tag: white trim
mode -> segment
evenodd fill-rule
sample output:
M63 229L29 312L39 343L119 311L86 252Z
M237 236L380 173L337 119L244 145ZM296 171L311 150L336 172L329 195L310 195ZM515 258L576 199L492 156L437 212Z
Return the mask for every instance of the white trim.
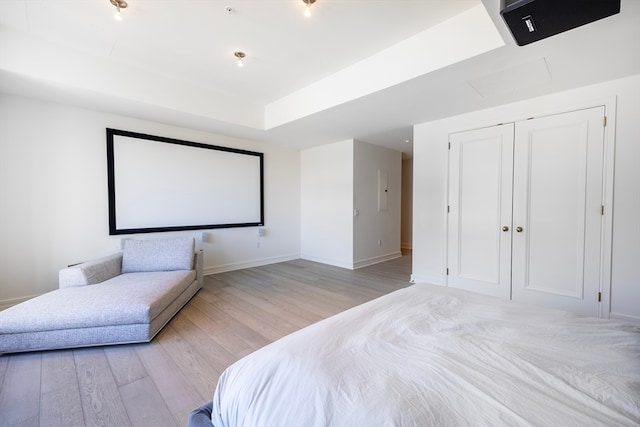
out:
M306 260L320 263L334 266L353 270L353 264L344 262L340 260L321 257L305 254L303 253L300 258Z
M444 200L444 207L443 212L444 218L443 222L444 226L442 232L442 246L441 244L442 252L441 259L444 261L441 269L441 278L435 283L440 283L445 286L448 286L448 278L449 250L448 246L449 240L449 211L450 171L450 158L451 151L449 146L451 138L451 134L456 132L447 131L445 140L443 142L445 147L444 150L444 160L445 164L444 171L444 192L443 196Z
M250 268L282 262L295 260L300 258L299 254L291 254L275 257L265 258L243 262L230 264L226 264L208 267L204 269L204 275L211 275L219 273Z
M612 246L613 242L613 211L614 201L613 197L614 187L615 157L616 130L617 122L616 116L617 108L617 96L613 96L601 104L605 106L605 114L607 122L604 132L604 149L603 194L602 202L604 206L604 216L602 224L601 271L600 283L602 295L601 303L599 309L599 317L604 318L610 318L613 313L611 313L612 262L613 252Z
M609 316L611 320L615 320L627 323L638 325L640 325L640 317L632 316L624 314L620 314L611 312Z
M426 283L435 285L440 286L447 287L446 283L441 282L441 277L439 276L423 276L412 274L410 278L410 282L413 283Z
M389 254L378 256L364 260L358 261L353 264L353 269L357 269L382 262L388 261L394 259L401 257L402 255L401 251L397 251L399 252L394 252Z

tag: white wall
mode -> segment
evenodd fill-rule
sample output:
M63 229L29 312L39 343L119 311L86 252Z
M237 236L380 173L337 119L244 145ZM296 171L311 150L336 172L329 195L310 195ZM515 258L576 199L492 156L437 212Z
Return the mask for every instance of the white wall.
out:
M400 256L400 220L401 152L353 140L339 142L301 151L301 233L302 237L301 250L302 258L351 269L379 262ZM378 213L378 170L387 171L389 188L387 210Z
M303 150L300 155L301 161L301 258L347 268L353 268L353 182L354 140L344 141Z
M614 188L612 267L611 290L611 316L623 318L630 316L640 323L640 75L606 85L601 90L618 93L618 109L616 128L616 142Z
M412 231L413 195L413 159L402 159L402 183L401 220L401 248L411 250L412 248Z
M402 184L401 180L402 154L397 151L362 142L356 140L353 169L354 183L353 209L358 212L358 216L353 216L354 231L353 238L354 244L353 263L356 268L394 258L400 256L401 194ZM380 170L387 175L386 209L378 211L378 174Z
M298 258L300 251L300 160L298 151L279 148L254 142L180 128L10 95L0 94L0 305L7 305L56 288L58 270L67 265L119 251L121 237L148 239L190 234L197 238L197 245L205 251L205 273L210 273ZM204 243L199 241L201 232L160 233L126 236L108 236L106 149L106 127L263 152L265 165L265 237L258 237L256 228L208 229L209 239Z
M607 143L615 143L615 171L609 179L614 178L613 217L609 211L605 215L606 221L613 221L612 251L611 264L611 290L605 289L604 307L610 307L611 317L621 317L640 322L640 221L640 96L640 74L630 77L454 117L418 125L414 127L413 270L412 278L417 281L444 283L446 252L446 221L447 149L448 133L494 125L499 123L522 120L528 117L548 115L598 105L606 105L609 125L606 129ZM610 199L612 195L607 193L606 198Z

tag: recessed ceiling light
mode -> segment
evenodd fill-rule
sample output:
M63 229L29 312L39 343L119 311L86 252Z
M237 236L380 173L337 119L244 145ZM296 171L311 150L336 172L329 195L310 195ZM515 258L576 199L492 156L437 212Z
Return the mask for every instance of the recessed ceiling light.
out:
M116 12L114 15L114 19L118 21L122 21L121 10L122 9L126 8L128 5L126 1L124 0L109 0L111 4L115 6L116 8Z
M304 14L306 17L310 17L311 15L311 5L312 5L317 1L315 0L302 0L305 4L306 5L305 9Z
M247 55L243 52L241 51L237 51L233 53L235 54L234 55L237 59L238 60L237 65L239 67L243 67L244 63L243 64L243 60L246 56Z

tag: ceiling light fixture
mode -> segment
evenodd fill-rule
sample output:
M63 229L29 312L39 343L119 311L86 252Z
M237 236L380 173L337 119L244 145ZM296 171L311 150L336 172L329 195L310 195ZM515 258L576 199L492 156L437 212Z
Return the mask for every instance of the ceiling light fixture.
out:
M306 17L310 17L311 15L311 5L312 5L317 1L315 0L301 0L305 3L306 7L304 13L304 14Z
M243 67L244 63L243 64L243 59L244 59L246 55L244 52L240 51L236 51L235 53L234 51L234 56L238 59L237 66L239 67Z
M116 8L116 12L114 15L114 19L118 21L122 21L121 10L122 9L126 8L128 5L126 1L124 0L109 0L111 4L115 6Z

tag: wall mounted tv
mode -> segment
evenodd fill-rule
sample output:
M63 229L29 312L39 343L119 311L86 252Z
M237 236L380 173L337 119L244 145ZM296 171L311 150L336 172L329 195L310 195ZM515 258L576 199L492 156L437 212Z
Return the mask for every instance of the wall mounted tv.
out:
M109 235L206 229L260 226L264 225L264 188L263 153L205 144L107 128L107 146Z

